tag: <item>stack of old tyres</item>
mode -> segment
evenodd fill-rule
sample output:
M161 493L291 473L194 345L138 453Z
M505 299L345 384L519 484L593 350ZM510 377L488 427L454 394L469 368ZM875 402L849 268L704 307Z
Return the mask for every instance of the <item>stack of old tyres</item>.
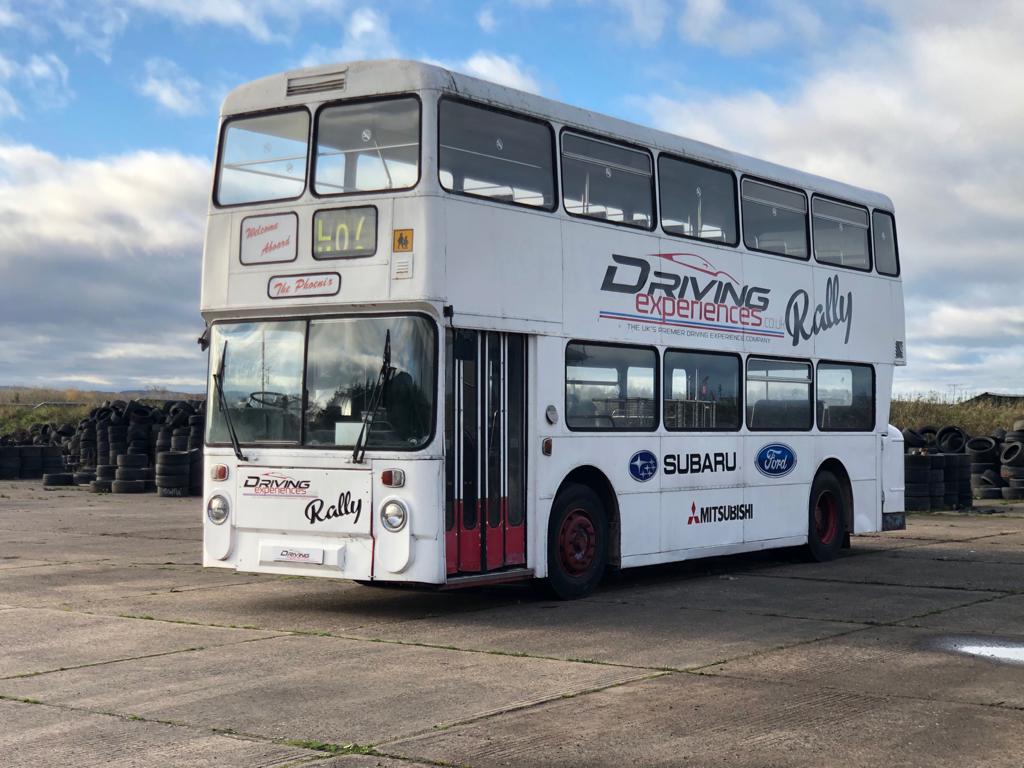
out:
M1014 422L1014 429L1006 434L1004 443L1000 456L1001 469L1000 476L1007 483L1001 490L1002 498L1015 501L1024 499L1024 418Z
M966 448L970 461L970 482L973 499L986 500L1002 498L1001 488L1004 484L999 472L999 444L995 437L974 437L967 442Z
M20 453L20 448L15 445L2 445L0 448L0 479L7 480L16 479L19 477L21 464Z
M65 471L63 451L60 445L43 445L41 451L42 482L44 486L69 486L74 484L74 474Z
M148 456L144 453L138 454L125 453L117 457L117 467L111 489L113 493L142 493L148 490L148 483L151 479Z
M930 510L935 511L947 509L946 502L946 487L945 470L947 462L945 453L930 453L929 458L929 484Z
M22 479L41 479L43 474L42 447L35 445L21 445L19 448L20 458L19 477Z
M118 457L127 454L128 427L124 422L122 417L115 412L111 417L110 425L107 429L109 446L108 453L109 464L116 466Z
M95 423L96 437L96 451L97 457L96 462L97 468L101 466L112 466L110 460L110 446L108 430L110 425L110 412L109 408L101 408L98 413Z
M944 485L943 509L954 509L971 506L970 489L970 458L965 452L965 447L969 438L964 430L956 426L947 426L937 431L935 441L939 451L945 456L945 462L943 479Z
M930 487L931 465L930 457L927 453L923 453L919 447L912 452L905 454L905 508L908 512L919 511L927 511L931 510Z
M189 451L171 451L157 453L155 481L158 495L162 497L184 497L189 495L190 489L190 481L191 457Z
M189 494L192 496L202 496L204 488L204 459L203 450L200 446L189 450Z
M79 436L79 451L80 465L83 467L90 467L95 468L97 464L97 438L95 424L95 420L91 417L83 420L80 424L78 432Z
M116 467L108 464L104 464L96 467L96 479L90 483L90 491L97 493L108 493L112 491L112 484L116 477Z
M171 450L174 452L185 452L188 450L189 436L190 429L187 427L179 427L173 430L171 441Z
M83 467L79 467L73 474L73 481L75 485L87 486L91 487L91 483L97 479L97 477L95 468Z

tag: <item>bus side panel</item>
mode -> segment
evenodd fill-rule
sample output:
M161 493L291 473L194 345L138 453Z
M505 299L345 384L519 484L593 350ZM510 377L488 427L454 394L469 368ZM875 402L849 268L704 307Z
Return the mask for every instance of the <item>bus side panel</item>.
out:
M745 460L742 473L746 487L744 497L746 503L752 505L752 516L744 521L744 540L748 542L785 537L806 536L808 528L808 503L810 486L818 465L815 449L816 437L808 433L751 433L743 437ZM789 448L797 460L791 469L783 474L767 475L757 469L757 456L763 448L773 444L781 444Z
M880 497L878 491L878 470L879 438L878 434L849 434L828 432L820 434L818 465L830 458L838 460L846 470L850 479L854 497L854 525L851 533L862 533L880 530Z

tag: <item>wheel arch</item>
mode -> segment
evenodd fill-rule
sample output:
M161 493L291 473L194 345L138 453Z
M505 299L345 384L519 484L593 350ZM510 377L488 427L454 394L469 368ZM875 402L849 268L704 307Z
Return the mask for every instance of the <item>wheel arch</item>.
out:
M607 513L609 526L608 547L608 564L618 567L621 562L621 529L620 514L617 495L611 483L603 471L591 465L583 465L575 468L566 475L559 485L554 498L558 496L567 485L578 484L588 487L598 495Z
M815 478L823 472L829 472L835 476L839 482L843 493L845 530L848 535L853 533L854 517L854 496L850 477L844 465L838 458L830 457L821 462L815 474Z

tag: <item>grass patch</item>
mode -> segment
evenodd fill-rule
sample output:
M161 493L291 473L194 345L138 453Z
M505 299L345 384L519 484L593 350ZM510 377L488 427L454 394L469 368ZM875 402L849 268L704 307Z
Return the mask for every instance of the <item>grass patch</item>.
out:
M988 435L998 428L1010 430L1015 420L1024 418L1024 408L1011 405L999 405L983 402L944 402L936 397L923 396L909 399L893 399L891 405L890 422L901 429L918 429L925 426L933 426L939 428L949 425L959 426L971 435Z

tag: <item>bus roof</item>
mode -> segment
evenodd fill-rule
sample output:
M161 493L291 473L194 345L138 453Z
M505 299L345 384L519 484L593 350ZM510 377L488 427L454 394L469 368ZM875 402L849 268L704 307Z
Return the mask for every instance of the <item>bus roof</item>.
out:
M624 141L732 168L743 173L804 188L824 194L892 211L893 203L886 195L641 125L451 71L442 67L421 62L400 60L379 60L341 63L293 70L253 81L231 90L222 104L221 117L262 110L348 98L358 98L417 91L439 91L486 103Z

